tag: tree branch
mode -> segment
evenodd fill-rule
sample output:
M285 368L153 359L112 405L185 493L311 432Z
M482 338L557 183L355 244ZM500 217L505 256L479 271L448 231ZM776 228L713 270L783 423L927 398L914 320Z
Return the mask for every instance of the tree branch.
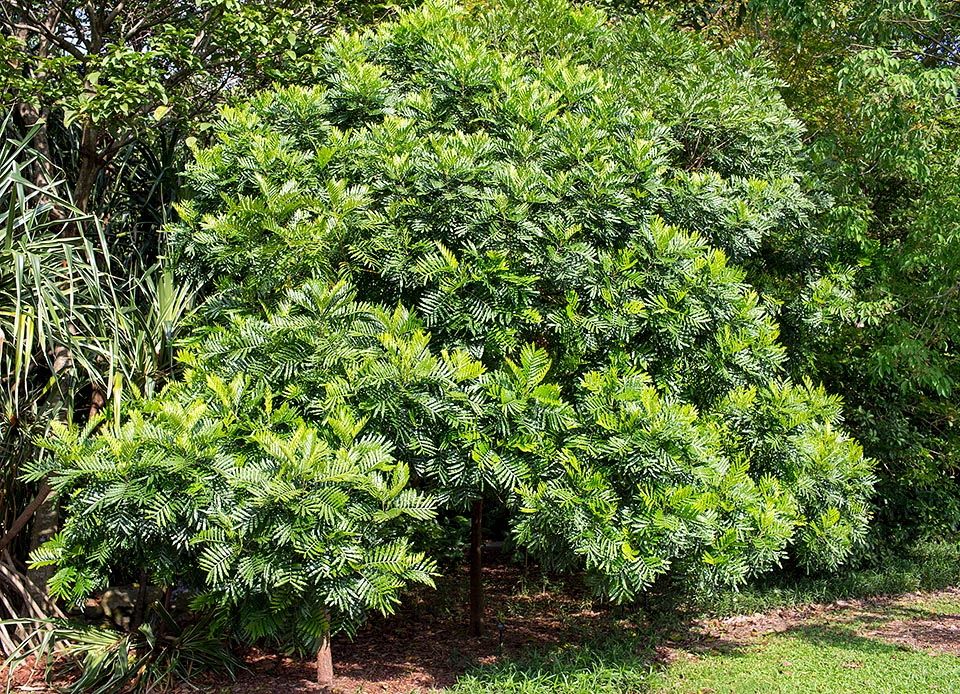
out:
M52 489L48 481L44 479L41 484L36 496L13 522L9 530L0 539L0 553L7 548L23 529L35 514L37 510L51 493Z

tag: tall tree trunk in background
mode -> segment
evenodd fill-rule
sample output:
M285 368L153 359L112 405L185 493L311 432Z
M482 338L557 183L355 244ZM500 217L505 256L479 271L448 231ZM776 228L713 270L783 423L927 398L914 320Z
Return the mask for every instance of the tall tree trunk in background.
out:
M58 504L54 497L48 496L38 507L33 518L30 539L30 549L31 553L56 534L59 528L59 515ZM47 587L57 568L53 566L29 567L26 574L35 586L45 595L50 594Z
M12 523L0 540L0 553L7 549L13 542L24 528L30 521L38 510L46 501L52 489L46 478L41 481L40 486L34 498Z
M24 102L16 104L15 112L19 117L22 125L27 130L42 122L31 142L31 147L42 155L42 160L35 162L30 168L29 174L38 186L45 186L51 183L55 177L53 166L53 161L46 122L49 116L48 110L39 108L31 103ZM50 41L41 32L36 36L26 28L19 28L14 32L18 39L26 45L29 41L37 40L36 52L38 56L45 57L49 54ZM55 9L51 8L44 23L47 28L51 30L55 25L58 13ZM15 60L11 66L15 70L20 67ZM52 214L59 214L58 210L54 209Z
M91 402L88 413L88 421L99 415L103 411L106 406L106 395L104 390L99 384L95 383L91 385Z
M42 111L32 104L22 103L17 106L17 114L26 132L40 122L45 123L38 128L29 145L43 156L29 167L28 174L37 185L41 187L48 185L55 179L55 174L46 121L49 115L45 110ZM58 209L53 209L53 215L61 214Z
M105 162L100 151L101 137L100 129L88 123L83 126L80 147L80 166L76 181L72 192L73 202L82 212L87 213L91 197L97 177ZM91 386L91 399L88 414L88 419L94 419L106 406L106 395L103 389L98 383L94 382ZM98 263L102 263L103 259L97 252ZM110 271L106 266L103 270Z
M482 534L483 498L473 501L471 516L470 570L469 609L469 632L471 636L480 636L482 632L483 598L482 585L482 547L483 541Z
M33 519L30 538L30 553L34 552L43 543L55 535L59 528L59 509L58 502L53 496L46 496L37 508ZM44 595L48 594L47 585L57 569L52 566L30 567L27 572L28 577ZM72 378L69 372L72 367L72 357L68 348L60 347L54 353L53 369L58 378L65 374L64 378Z
M72 194L74 204L83 212L87 211L90 198L98 175L103 164L100 148L100 130L90 123L83 125L80 147L80 167Z

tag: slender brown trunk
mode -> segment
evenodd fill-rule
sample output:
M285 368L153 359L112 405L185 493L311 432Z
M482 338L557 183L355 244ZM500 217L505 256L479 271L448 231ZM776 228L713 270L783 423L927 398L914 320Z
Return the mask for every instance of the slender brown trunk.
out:
M156 639L160 640L167 635L170 624L168 617L171 611L171 606L173 586L164 586L163 593L160 603L163 611L167 613L164 617L158 620L155 630Z
M80 146L80 167L73 193L74 203L81 211L86 212L96 179L102 165L99 149L100 131L93 126L88 124L83 127Z
M48 496L38 507L35 513L31 532L30 551L33 552L45 542L55 535L59 527L59 513L58 502L56 498ZM57 569L53 566L44 566L40 567L30 567L27 572L28 578L42 591L44 595L48 595L48 584Z
M41 160L35 162L30 166L29 173L34 182L40 186L49 185L56 177L46 120L50 117L49 110L24 101L16 106L23 125L27 130L42 122L30 143L31 147L42 155ZM50 40L40 32L35 32L22 26L15 29L14 34L25 44L38 40L33 50L36 56L42 59L48 57L50 50ZM53 32L61 10L55 2L48 8L43 24L49 32ZM48 77L43 71L29 75L40 83ZM59 207L54 206L50 213L55 220L64 216ZM15 60L11 66L15 73L21 69Z
M30 142L30 147L42 155L41 159L32 163L29 169L29 174L34 183L41 187L48 185L55 180L56 175L53 169L53 160L49 142L47 125L43 124L37 130ZM22 103L17 106L24 128L28 130L41 121L46 121L49 115L47 111L38 109L34 104ZM59 208L51 211L56 215L60 214Z
M327 692L333 692L333 680L334 676L331 645L330 638L330 628L329 619L323 635L317 654L317 680L322 689Z
M83 212L87 211L97 176L102 166L102 159L99 151L100 137L100 130L89 124L83 125L80 147L80 167L75 185L72 193L74 204ZM106 394L100 385L92 383L91 402L88 414L88 420L95 418L106 406ZM82 235L82 230L78 223L75 231L78 236ZM98 263L102 262L101 253L96 253Z
M59 505L57 499L48 495L34 510L30 539L30 553L34 552L46 541L55 535L59 527ZM61 400L65 392L69 391L72 385L70 370L73 364L71 353L66 347L60 346L54 350L53 370L57 380L57 390L53 395L54 400ZM44 594L48 594L48 583L56 571L55 566L29 567L26 575Z
M482 632L483 598L482 579L482 532L483 502L482 498L473 502L471 516L470 572L469 609L470 617L469 630L470 636L480 636Z
M90 407L88 413L88 421L93 419L105 409L106 405L106 396L102 387L95 383L92 387Z
M145 620L146 614L146 604L148 597L148 582L149 578L146 570L141 570L137 599L135 605L133 618L131 624L130 631L134 631L138 630Z
M47 498L52 490L51 486L47 480L44 478L35 497L13 522L10 527L0 540L0 552L6 549L24 528Z

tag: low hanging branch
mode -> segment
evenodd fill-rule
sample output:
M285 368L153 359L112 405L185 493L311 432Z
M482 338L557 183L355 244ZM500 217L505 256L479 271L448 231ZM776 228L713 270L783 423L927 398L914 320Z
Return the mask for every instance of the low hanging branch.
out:
M8 547L33 517L49 495L52 489L48 481L43 479L35 497L13 522L10 527L0 540L0 552L5 551Z

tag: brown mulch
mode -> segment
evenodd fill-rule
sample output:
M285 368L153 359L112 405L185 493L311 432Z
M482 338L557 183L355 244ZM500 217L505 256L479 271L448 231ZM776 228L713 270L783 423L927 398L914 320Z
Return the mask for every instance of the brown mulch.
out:
M397 613L387 618L375 616L352 638L334 637L332 645L337 691L346 694L423 694L453 685L466 670L477 665L490 664L528 648L548 647L603 632L611 617L608 610L595 606L583 585L576 581L561 585L525 584L523 568L504 562L496 551L485 557L484 578L484 636L469 637L467 626L467 572L444 578L437 590L423 589L406 596ZM207 678L193 682L200 691L215 694L301 694L323 692L316 682L316 663L252 649L244 656L245 671L241 671L233 684L223 678ZM42 674L23 668L17 675L13 691L51 693L43 684ZM197 691L182 686L176 694Z

